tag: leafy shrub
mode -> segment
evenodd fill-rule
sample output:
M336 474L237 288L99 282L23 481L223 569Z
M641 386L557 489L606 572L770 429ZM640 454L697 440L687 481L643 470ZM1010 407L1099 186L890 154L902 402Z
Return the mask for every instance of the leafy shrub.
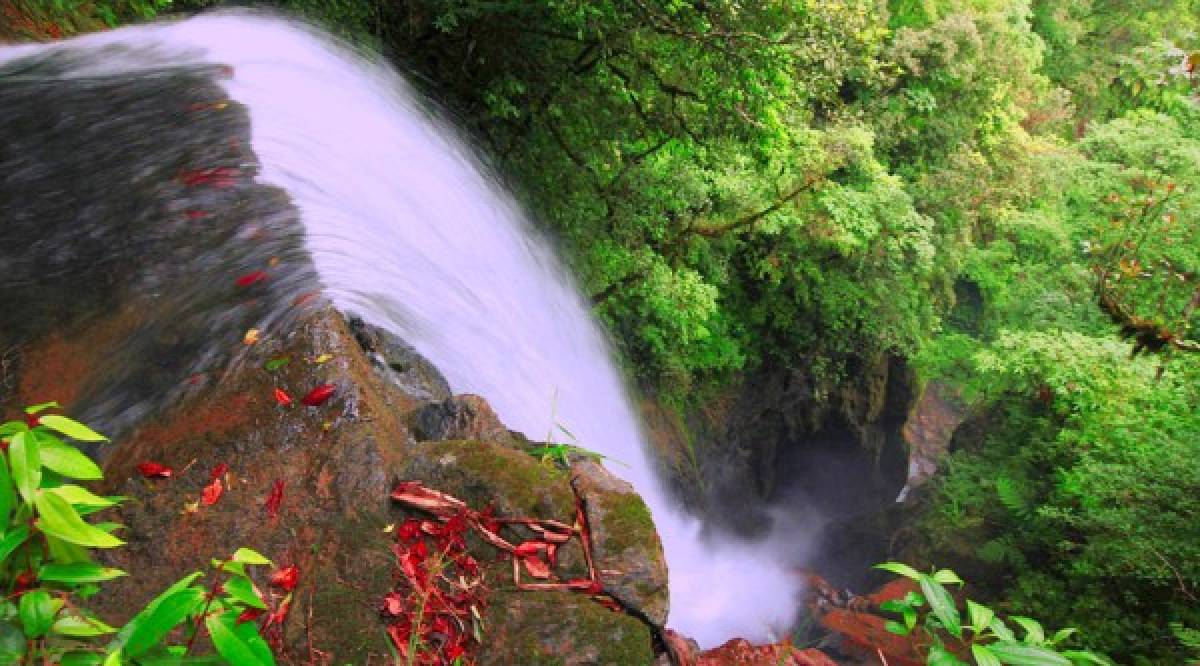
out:
M58 405L47 403L26 408L26 421L10 421L0 425L4 453L0 453L0 585L7 595L0 601L0 663L17 664L59 663L72 666L181 663L193 650L197 640L206 633L219 655L188 659L189 663L231 663L250 666L275 664L271 651L254 622L248 622L269 608L248 574L247 566L270 565L269 560L250 549L240 549L228 560L212 562L217 578L208 588L195 583L205 574L198 571L184 577L150 602L119 631L102 621L86 608L85 601L99 590L100 584L128 574L94 561L91 549L116 548L125 543L115 535L121 524L88 521L87 517L118 505L125 498L99 496L74 481L100 481L102 470L82 451L62 439L99 443L107 439L83 424L61 415L43 413Z
M912 580L920 586L920 593L912 591L903 598L884 602L880 609L900 615L900 621L890 620L885 625L888 630L899 635L915 635L919 637L929 666L952 666L968 664L958 657L969 655L977 666L1053 666L1108 665L1112 663L1108 658L1091 651L1060 649L1078 630L1071 628L1061 629L1048 636L1042 624L1031 618L1013 615L1007 619L1025 632L1019 641L1015 632L993 609L969 599L965 601L966 623L957 600L945 586L965 583L950 569L941 569L929 574L922 573L904 563L890 562L876 566Z

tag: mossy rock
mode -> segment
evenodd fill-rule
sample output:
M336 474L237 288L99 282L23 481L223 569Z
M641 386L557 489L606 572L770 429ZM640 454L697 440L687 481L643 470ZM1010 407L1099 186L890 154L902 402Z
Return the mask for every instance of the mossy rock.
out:
M623 666L652 664L655 658L649 627L631 616L609 610L584 595L570 592L523 591L510 588L494 591L492 601L485 615L486 629L483 646L479 652L479 664L535 666L608 665Z

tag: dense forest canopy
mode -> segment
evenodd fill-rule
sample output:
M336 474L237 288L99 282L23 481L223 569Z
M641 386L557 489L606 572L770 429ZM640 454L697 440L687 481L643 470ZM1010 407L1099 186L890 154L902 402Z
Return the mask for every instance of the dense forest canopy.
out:
M1200 3L1190 0L441 0L278 0L396 58L467 127L563 250L637 381L679 407L761 365L806 366L836 383L859 356L887 352L917 367L922 381L954 385L982 416L985 433L955 450L925 501L919 531L930 560L953 564L1016 610L1082 629L1093 643L1124 663L1183 663L1200 624L1200 117ZM201 8L208 0L176 0L175 8Z

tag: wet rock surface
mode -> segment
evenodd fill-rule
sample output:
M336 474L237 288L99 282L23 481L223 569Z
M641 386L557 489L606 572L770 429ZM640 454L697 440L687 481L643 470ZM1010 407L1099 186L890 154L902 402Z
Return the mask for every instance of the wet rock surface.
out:
M862 588L875 583L869 567L886 557L889 538L899 522L895 500L906 480L908 452L901 430L915 401L915 376L900 361L882 354L851 363L841 384L819 379L808 369L765 368L734 387L682 415L649 401L642 405L648 431L661 456L663 472L677 495L715 528L744 539L758 538L786 517L788 531L812 533L803 540L812 550L797 565L811 566L847 585Z

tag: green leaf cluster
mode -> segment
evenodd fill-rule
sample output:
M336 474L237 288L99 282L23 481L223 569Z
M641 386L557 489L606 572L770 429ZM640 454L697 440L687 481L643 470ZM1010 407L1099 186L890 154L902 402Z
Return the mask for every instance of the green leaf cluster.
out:
M98 496L77 482L101 480L103 471L84 453L62 437L82 442L104 442L108 439L83 424L62 415L42 413L59 406L52 402L26 408L28 419L0 424L0 587L6 594L0 602L0 662L8 664L60 663L73 665L170 664L187 663L274 664L273 655L254 622L238 622L238 616L248 609L268 609L245 567L271 563L261 554L242 548L228 562L213 562L225 582L208 587L195 584L204 574L194 572L166 590L119 630L105 623L86 608L85 600L103 583L127 575L124 571L95 562L90 549L120 547L124 542L113 534L121 525L89 522L86 517L119 504L124 498ZM205 627L218 656L200 657L189 655L200 626ZM186 635L183 643L176 639L181 628Z

